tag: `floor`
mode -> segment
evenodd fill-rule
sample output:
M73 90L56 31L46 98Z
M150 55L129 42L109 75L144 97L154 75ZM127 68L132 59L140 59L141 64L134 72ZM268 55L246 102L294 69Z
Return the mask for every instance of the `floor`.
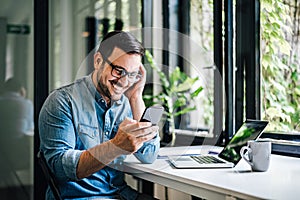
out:
M6 187L0 188L0 199L3 200L33 200L33 187L31 186L25 186L21 187L15 186L9 186L11 187Z

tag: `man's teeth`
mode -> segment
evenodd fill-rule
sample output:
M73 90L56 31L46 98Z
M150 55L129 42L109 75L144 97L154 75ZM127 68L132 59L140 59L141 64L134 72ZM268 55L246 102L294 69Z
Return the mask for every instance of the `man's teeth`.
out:
M114 88L114 89L119 90L123 89L115 84L112 84Z

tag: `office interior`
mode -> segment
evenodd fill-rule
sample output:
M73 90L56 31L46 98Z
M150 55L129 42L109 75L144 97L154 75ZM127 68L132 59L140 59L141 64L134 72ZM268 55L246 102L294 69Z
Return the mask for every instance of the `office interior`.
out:
M195 99L188 99L194 109L190 112L174 117L175 133L171 135L170 126L165 117L160 125L161 146L206 145L225 146L231 137L246 119L256 119L267 120L271 123L261 137L272 140L272 153L286 156L299 157L300 149L300 58L300 28L300 2L293 0L274 1L258 0L115 0L2 0L0 10L0 79L1 93L5 81L12 77L19 79L27 90L26 97L32 101L34 106L33 120L35 125L34 134L28 138L29 154L20 158L30 162L22 169L11 168L5 158L1 156L1 166L0 193L0 199L43 199L47 185L36 156L39 149L38 116L43 103L50 92L79 78L90 73L93 68L90 62L94 52L105 33L114 30L122 30L131 32L142 42L160 70L169 79L176 67L192 78L198 77L197 82L189 87L191 91L200 86L204 88ZM181 192L129 176L127 181L140 191L156 195L160 199L199 199L187 193ZM145 56L143 60L147 71L147 82L144 93L150 95L157 94L163 90L159 74ZM22 151L16 146L12 146L11 151ZM1 131L1 137L6 137L6 132ZM178 110L185 110L181 105Z

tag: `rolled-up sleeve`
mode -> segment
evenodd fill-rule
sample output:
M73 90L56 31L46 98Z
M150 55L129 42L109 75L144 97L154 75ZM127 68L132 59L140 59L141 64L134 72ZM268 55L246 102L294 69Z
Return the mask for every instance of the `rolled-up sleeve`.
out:
M62 165L65 173L68 178L75 180L79 180L76 174L77 166L80 156L82 152L83 151L77 150L67 150L64 154L62 158Z
M71 107L65 94L58 91L56 91L49 96L45 102L41 110L39 117L39 131L41 143L40 147L42 152L43 152L49 166L55 175L58 181L62 181L63 182L71 180L78 180L76 174L76 170L80 156L83 151L75 150L76 142L76 135L74 126L72 120L71 111Z
M157 136L151 140L147 142L145 142L143 146L134 154L137 159L141 162L146 164L150 164L154 162L156 160L160 146L160 138L158 133Z

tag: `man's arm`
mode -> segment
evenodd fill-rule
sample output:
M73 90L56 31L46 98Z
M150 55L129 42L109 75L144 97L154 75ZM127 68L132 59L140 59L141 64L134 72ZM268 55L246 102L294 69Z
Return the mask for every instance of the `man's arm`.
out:
M143 100L143 92L146 80L146 71L143 65L141 64L139 69L141 74L141 77L139 81L134 84L131 88L127 90L125 94L129 100L132 111L133 117L135 120L139 121L146 107L145 108L145 104Z
M130 100L130 103L133 115L133 119L137 120L138 122L142 116L143 113L146 107L142 98L143 97L135 97L137 98L132 97Z
M139 160L143 163L152 163L157 157L160 144L159 142L160 140L158 135L147 143L146 141L140 149L138 144L135 148L129 149L129 144L126 151L118 146L119 145L117 141L111 140L107 142L97 145L97 146L83 152L80 157L78 164L77 171L77 175L78 179L86 177L98 171L106 166L116 158L122 155L130 154L132 152L137 151L134 154L138 160ZM136 136L129 135L128 140L131 140L133 144L135 139L136 141ZM153 137L152 135L147 137L148 138ZM139 147L138 151L135 150ZM147 140L144 137L143 140Z
M158 130L158 126L151 126L151 123L147 122L137 122L133 120L127 118L121 123L117 133L115 137L107 142L98 145L94 147L83 152L80 157L79 160L76 173L78 178L79 179L87 177L103 168L111 162L116 158L122 155L127 155L138 151L142 147L144 143L152 139L156 134Z
M106 142L105 142L83 152L80 157L79 160L76 173L77 174L77 178L80 179L87 177L103 168L111 162L116 158L121 155L125 152L121 150L123 149L118 148L113 144L111 140Z
M54 173L56 177L59 181L76 180L76 166L78 162L79 156L83 152L79 150L75 150L76 142L76 134L74 128L73 121L71 113L71 109L66 98L66 94L59 91L55 91L49 95L43 106L39 115L39 134L41 143L40 147L51 169Z
M141 119L143 113L146 108L145 103L144 103L142 94L143 92L146 80L146 71L143 65L141 64L140 68L140 72L142 76L140 80L131 87L125 94L128 97L132 111L133 115L133 118L138 121ZM143 146L134 154L136 158L142 162L143 163L152 163L157 157L160 146L160 139L158 131L156 131L153 135L151 139L143 144Z

